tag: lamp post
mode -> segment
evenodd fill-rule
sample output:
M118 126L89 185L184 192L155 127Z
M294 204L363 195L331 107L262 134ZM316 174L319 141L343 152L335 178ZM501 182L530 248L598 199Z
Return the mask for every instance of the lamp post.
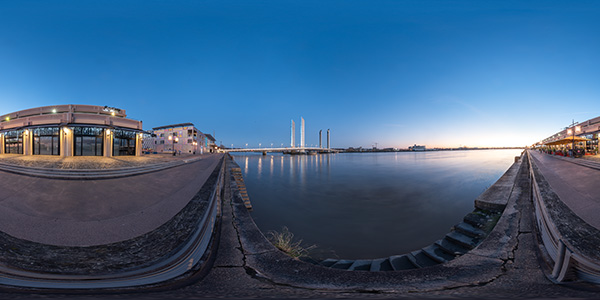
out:
M174 133L171 135L169 135L168 139L172 141L172 144L173 156L177 155L176 154L175 147L174 147L176 142L177 144L178 140L178 137L174 135Z
M580 132L581 130L580 126L576 126L573 128L571 128L567 130L567 134L570 135L572 135L572 157L575 157L575 139L574 141L575 132ZM574 121L572 125L575 125Z

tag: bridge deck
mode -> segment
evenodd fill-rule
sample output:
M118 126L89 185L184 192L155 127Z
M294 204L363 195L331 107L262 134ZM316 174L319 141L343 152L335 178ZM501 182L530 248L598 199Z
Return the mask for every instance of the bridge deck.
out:
M577 163L580 162L590 164L588 160L557 157L547 154L543 154L536 151L530 151L535 161L534 162L560 199L576 214L586 222L600 230L600 164L597 164L598 169L591 166L585 166Z

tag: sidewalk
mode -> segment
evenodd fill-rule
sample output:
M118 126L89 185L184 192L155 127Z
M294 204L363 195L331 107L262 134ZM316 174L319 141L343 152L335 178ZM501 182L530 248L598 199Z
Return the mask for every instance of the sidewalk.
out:
M569 159L560 159L548 154L543 154L536 151L529 151L534 159L536 164L554 191L560 198L570 209L587 223L600 230L600 170L595 169L567 161Z
M197 161L161 171L123 178L96 180L68 180L50 179L0 172L0 230L14 237L39 243L62 246L85 246L106 244L126 240L154 230L177 214L192 198L199 190L212 172L222 155L206 155Z

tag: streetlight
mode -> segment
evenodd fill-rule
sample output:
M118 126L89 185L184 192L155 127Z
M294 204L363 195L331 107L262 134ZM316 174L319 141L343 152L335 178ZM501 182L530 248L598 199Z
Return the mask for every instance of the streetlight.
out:
M261 143L259 143L259 148L261 148Z
M575 157L575 139L574 141L575 132L579 132L581 131L581 127L579 126L575 126L574 130L570 128L570 129L567 130L567 134L570 135L572 135L572 157Z
M168 139L173 142L172 143L173 156L177 155L176 154L175 147L174 147L176 142L177 144L178 140L178 137L174 135L176 134L174 132L173 134L168 136Z

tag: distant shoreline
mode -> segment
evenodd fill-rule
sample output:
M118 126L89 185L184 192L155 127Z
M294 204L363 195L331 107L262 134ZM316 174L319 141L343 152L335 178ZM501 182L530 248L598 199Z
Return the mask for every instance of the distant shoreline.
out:
M521 149L526 149L526 147L460 147L456 148L436 148L421 150L398 149L390 148L380 149L358 148L349 148L345 149L337 148L332 148L341 152L351 153L376 152L419 152L442 151L450 151L473 150L498 150Z
M467 148L463 147L456 148L436 148L421 150L398 149L392 148L379 149L365 148L330 148L333 150L338 151L338 153L365 153L388 152L421 152L444 151L452 151L475 150L502 150L519 149L523 150L527 148L525 147L471 147ZM237 152L231 152L232 154L237 153L248 153L243 151ZM266 152L269 152L266 147ZM247 152L253 152L252 150ZM239 149L238 147L234 149Z

